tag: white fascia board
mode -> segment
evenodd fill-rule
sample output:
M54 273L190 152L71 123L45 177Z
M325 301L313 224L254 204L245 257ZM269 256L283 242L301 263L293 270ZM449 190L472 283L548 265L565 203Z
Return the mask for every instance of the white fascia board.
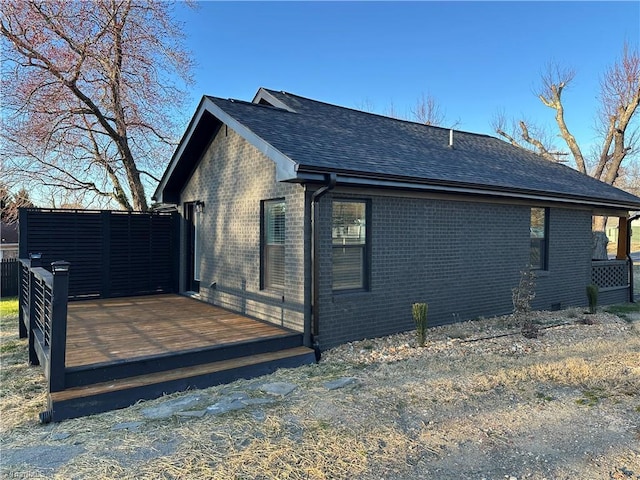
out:
M269 104L275 107L280 108L293 113L296 113L295 110L290 107L285 103L281 101L275 97L265 89L261 87L256 94L252 102L253 103L259 104L262 99Z
M152 198L161 203L163 201L161 193L164 189L168 180L172 175L174 170L191 138L204 113L209 112L223 123L227 125L235 131L252 145L269 158L276 164L276 177L277 181L289 181L296 178L297 163L276 149L270 144L258 136L248 128L236 120L215 104L212 100L204 96L197 110L193 117L191 122L172 158L172 159L155 192Z
M289 181L295 179L297 168L297 163L257 135L250 129L228 114L207 97L204 103L205 109L227 125L257 149L273 161L276 166L276 181Z

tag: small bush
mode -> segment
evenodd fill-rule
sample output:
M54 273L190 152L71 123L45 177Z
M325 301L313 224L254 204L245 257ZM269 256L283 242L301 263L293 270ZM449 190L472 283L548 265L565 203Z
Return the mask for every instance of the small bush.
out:
M599 291L598 286L594 284L589 284L586 288L589 306L589 314L595 314L597 310L598 296Z
M414 303L412 307L412 311L414 320L416 327L417 338L419 346L424 346L426 342L427 319L428 303Z
M514 314L525 314L531 311L531 302L535 297L535 286L536 277L534 272L529 268L524 268L526 269L520 272L520 278L518 286L512 289L512 298L514 309Z
M530 316L528 315L532 308L530 303L535 297L536 276L529 266L520 272L520 278L518 286L512 289L512 300L514 308L514 316L521 320L522 335L528 338L536 338L538 335L538 327L533 322Z

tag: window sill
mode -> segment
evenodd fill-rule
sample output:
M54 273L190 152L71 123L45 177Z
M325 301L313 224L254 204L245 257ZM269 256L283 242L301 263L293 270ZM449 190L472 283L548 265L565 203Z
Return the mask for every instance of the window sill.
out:
M283 302L284 294L284 289L265 288L260 290L260 293L266 297L273 298L282 299Z
M351 300L355 298L370 296L371 292L370 290L359 289L357 290L334 290L332 293L332 299L335 303L336 300Z

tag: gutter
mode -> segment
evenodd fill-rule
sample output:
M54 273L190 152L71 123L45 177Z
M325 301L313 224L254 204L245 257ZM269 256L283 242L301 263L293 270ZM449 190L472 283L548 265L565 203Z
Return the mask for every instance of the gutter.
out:
M626 254L629 264L629 303L635 303L634 292L634 265L632 257L630 255L630 251L632 232L631 225L632 221L640 218L640 214L634 216L627 219L627 233Z
M311 279L312 283L311 314L308 325L305 325L304 332L304 345L314 348L317 361L320 357L320 350L316 338L319 333L319 284L318 251L320 240L320 229L316 227L319 222L319 210L318 205L320 200L323 196L334 188L337 182L337 176L334 172L325 176L325 184L313 193L311 199L311 237L312 241L311 264Z
M335 171L340 177L340 183L345 186L379 188L387 189L470 195L475 195L510 199L515 198L519 199L583 205L607 209L617 209L625 212L640 208L640 203L628 203L621 200L611 200L574 195L558 192L545 192L507 187L460 183L455 183L437 180L428 180L418 181L409 177L395 177L387 175L346 171ZM322 180L322 172L313 170L308 167L298 167L296 180L302 183Z

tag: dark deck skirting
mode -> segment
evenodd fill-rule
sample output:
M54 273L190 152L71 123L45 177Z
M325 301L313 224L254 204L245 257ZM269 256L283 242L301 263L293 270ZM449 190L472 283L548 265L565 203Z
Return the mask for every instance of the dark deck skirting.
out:
M49 410L40 415L42 421L59 421L129 406L140 400L156 398L162 395L193 388L202 388L270 373L279 368L294 367L315 362L314 351L302 346L302 334L245 316L193 299L176 295L155 295L151 296L69 302L68 309L67 349L64 391L49 393Z

